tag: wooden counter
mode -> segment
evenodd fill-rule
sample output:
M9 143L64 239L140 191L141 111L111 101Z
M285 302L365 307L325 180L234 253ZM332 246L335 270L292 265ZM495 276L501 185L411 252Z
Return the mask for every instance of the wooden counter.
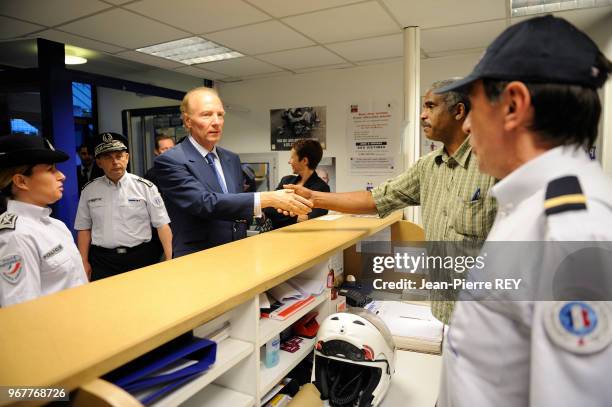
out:
M401 219L401 211L383 219L345 216L333 221L313 220L141 269L0 310L0 386L57 386L72 390L231 309L260 293L292 277L333 254Z

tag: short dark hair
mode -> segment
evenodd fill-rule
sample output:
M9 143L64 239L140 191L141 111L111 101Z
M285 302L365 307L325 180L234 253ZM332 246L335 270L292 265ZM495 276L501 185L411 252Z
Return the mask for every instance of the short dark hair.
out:
M176 145L174 138L170 136L164 134L160 134L155 137L155 149L158 150L159 150L159 142L162 140L167 140L165 139L172 140Z
M315 170L320 161L323 155L323 150L321 144L317 140L311 139L299 139L291 146L295 151L300 161L305 157L308 158L308 165L309 169Z
M455 107L460 103L464 104L465 112L465 118L470 111L471 105L468 92L465 89L461 88L460 89L446 92L440 95L443 96L446 105L449 112L453 113ZM434 82L429 89L432 91L450 85L461 79L462 78L456 77L458 78L451 78Z
M579 145L590 149L597 139L598 124L601 112L601 105L597 90L579 85L552 83L532 83L524 82L531 95L531 103L534 109L533 122L529 124L528 129L536 133L542 140L554 146L565 145ZM484 92L490 101L497 101L509 82L489 79L483 79Z
M86 148L91 155L91 149L89 145L85 143L83 143L77 147L77 152L79 152L82 150L80 149Z

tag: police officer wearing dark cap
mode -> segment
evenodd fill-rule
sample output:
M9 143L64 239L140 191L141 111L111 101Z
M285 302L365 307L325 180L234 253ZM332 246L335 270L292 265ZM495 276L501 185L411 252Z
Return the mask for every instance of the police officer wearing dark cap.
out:
M0 216L0 308L87 283L87 279L78 250L68 229L61 221L50 217L51 209L47 207L61 199L63 192L63 182L66 177L56 168L55 163L67 161L69 156L63 152L54 150L49 142L38 136L12 135L0 137L0 187L3 199L7 200L6 209Z
M472 109L463 127L471 133L472 150L478 155L480 170L500 180L491 190L498 202L498 213L481 254L488 253L504 241L523 241L532 261L509 255L507 259L485 269L490 281L522 276L523 290L464 291L462 299L486 298L491 301L460 301L455 309L443 352L443 370L438 407L477 406L529 406L548 407L609 406L612 402L610 379L612 360L612 296L608 285L598 297L585 295L582 279L586 277L602 282L609 281L612 267L598 267L581 274L577 269L576 279L559 279L557 273L564 258L586 245L596 247L607 244L608 250L588 251L593 264L609 264L612 217L612 181L603 172L598 162L592 161L586 151L595 143L601 107L597 91L608 78L612 65L588 36L563 19L546 16L528 20L509 27L488 48L471 75L439 91L469 87ZM506 244L502 247L507 251L517 246Z
M103 170L105 175L88 183L82 190L75 222L75 228L78 232L77 242L85 269L93 281L153 264L159 261L161 255L152 241L152 226L156 229L161 242L166 260L172 258L172 235L169 225L170 221L163 201L156 187L153 183L126 171L129 158L126 139L120 134L107 132L99 135L96 140L94 153L97 165Z

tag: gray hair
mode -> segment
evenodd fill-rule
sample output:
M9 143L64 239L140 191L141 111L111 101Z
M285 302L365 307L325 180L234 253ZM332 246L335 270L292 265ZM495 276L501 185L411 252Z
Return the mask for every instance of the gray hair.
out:
M464 104L466 116L469 113L471 106L468 93L462 88L458 90L449 91L441 95L443 96L449 112L452 112L455 106L460 103ZM452 84L461 79L463 79L459 77L452 78L446 79L432 83L430 90L435 90Z

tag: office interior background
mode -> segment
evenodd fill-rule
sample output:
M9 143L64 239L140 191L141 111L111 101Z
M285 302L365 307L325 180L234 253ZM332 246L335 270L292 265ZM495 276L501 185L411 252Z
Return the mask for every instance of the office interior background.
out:
M3 0L0 4L0 108L2 131L37 132L53 139L58 147L68 150L75 157L66 164L74 166L79 162L75 150L87 135L104 131L125 132L125 110L178 106L183 93L192 87L206 85L217 88L224 102L227 113L222 146L240 154L275 156L272 188L281 176L290 172L288 151L270 152L270 109L302 106L326 106L326 157L335 157L337 191L365 189L367 180L375 185L394 174L352 176L348 164L347 117L351 104L371 108L389 105L394 114L394 136L398 146L395 175L417 159L420 131L411 133L406 130L413 124L406 115L406 65L411 57L419 61L413 83L422 97L432 81L468 74L492 39L508 26L536 14L551 12L570 21L591 36L612 60L612 1L606 0L543 1L513 0L473 0L458 2L450 0L325 0L303 1L269 0L227 0L221 3L211 0ZM234 58L209 62L195 59L185 63L139 52L144 48L188 38L208 40L227 48ZM612 176L612 82L600 92L604 107L596 156ZM141 174L152 162L151 134L147 143L131 139L133 149L139 143L146 158L132 152L132 172ZM73 124L57 127L59 90L71 91ZM54 43L65 44L65 54L87 58L85 64L57 67L45 55L58 51ZM67 213L59 217L69 220L76 209L77 190L71 187L62 201ZM406 27L417 27L419 45L407 54Z

